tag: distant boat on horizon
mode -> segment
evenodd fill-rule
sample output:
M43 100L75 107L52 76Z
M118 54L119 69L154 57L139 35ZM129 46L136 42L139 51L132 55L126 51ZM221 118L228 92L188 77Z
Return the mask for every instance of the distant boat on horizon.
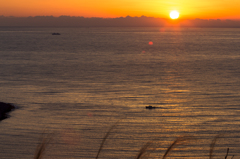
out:
M146 109L153 109L157 108L157 107L149 105L150 106L146 106Z
M52 33L52 35L62 35L59 33Z

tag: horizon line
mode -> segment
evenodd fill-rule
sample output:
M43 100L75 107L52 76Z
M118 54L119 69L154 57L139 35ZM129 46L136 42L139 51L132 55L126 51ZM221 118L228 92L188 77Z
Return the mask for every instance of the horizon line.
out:
M58 16L48 15L44 15L28 16L19 16L21 17L15 16L10 16L0 15L0 19L1 17L10 18L27 18L44 17L48 17L59 18L63 17L78 18L84 18L89 19L93 18L106 19L111 19L128 18L153 18L158 19L173 20L170 18L155 17L149 16L144 16L146 15L138 16L129 16L131 15L116 17L89 17L79 16L63 15ZM200 18L180 18L182 17L179 18L172 21L185 20L227 20L236 21L240 21L240 19L236 19L222 18L223 19L218 18L212 19L214 18L204 18L206 19Z

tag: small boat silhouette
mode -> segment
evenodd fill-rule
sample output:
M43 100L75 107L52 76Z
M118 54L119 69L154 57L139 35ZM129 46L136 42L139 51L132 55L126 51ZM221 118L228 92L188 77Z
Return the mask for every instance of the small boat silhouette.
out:
M52 33L52 35L62 35L59 33Z
M146 109L156 109L158 107L152 106L148 105L150 106L146 106Z

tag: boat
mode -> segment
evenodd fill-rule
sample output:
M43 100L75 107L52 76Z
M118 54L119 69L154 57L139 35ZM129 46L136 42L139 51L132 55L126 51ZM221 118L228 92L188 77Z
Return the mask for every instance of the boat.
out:
M146 106L146 109L154 109L158 107L152 106Z
M62 35L59 33L52 33L52 35Z

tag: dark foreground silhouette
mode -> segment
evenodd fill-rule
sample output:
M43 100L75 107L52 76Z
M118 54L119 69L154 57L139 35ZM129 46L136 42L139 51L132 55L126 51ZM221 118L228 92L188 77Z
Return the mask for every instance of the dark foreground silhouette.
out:
M12 104L8 103L0 102L0 121L5 119L9 117L9 115L7 113L15 109L15 106Z

